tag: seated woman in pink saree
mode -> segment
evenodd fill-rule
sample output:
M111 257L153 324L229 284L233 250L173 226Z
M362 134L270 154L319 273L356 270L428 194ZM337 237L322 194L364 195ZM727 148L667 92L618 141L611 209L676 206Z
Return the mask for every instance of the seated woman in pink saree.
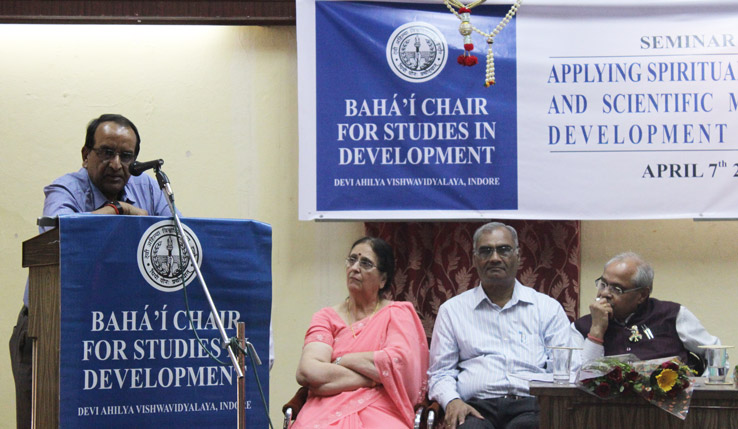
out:
M413 426L414 406L424 398L427 389L428 347L424 330L411 303L386 300L381 296L391 283L394 272L394 257L390 245L378 238L365 237L355 242L346 261L348 298L340 304L322 309L314 315L306 336L303 350L297 372L297 383L310 388L307 401L300 411L292 429L308 428L383 429L408 428Z

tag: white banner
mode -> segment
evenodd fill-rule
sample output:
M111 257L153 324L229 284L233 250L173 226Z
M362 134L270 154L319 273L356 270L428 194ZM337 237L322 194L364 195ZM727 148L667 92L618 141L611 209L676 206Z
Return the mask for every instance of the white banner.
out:
M491 218L580 219L738 218L738 3L724 1L524 2L513 21L495 37L496 85L483 88L486 46L483 36L473 35L478 66L460 67L456 58L464 52L462 36L458 34L459 19L441 4L373 3L375 8L352 7L364 3L297 0L300 144L300 219L468 219ZM440 55L445 37L448 58L437 75L418 83L399 79L392 70L390 50L394 39L402 55L403 28L418 28L419 22L438 32L437 48L430 47L431 54ZM489 33L509 8L487 3L472 10L470 23ZM323 92L322 75L337 71L356 87L373 85L369 96L337 84ZM432 30L417 29L405 48L408 58L423 58L424 40L434 38ZM399 120L431 129L409 145L396 138ZM441 99L450 99L449 114L440 119L438 110L411 111L412 105L437 106ZM378 101L387 105L383 118L359 118L363 104L369 114ZM362 50L362 57L384 59L359 67L347 50ZM370 43L341 44L341 27L349 27L346 39L374 40ZM362 28L363 24L384 13L391 16ZM344 52L338 57L323 52L337 49ZM323 43L329 35L336 45ZM351 129L365 131L351 137Z

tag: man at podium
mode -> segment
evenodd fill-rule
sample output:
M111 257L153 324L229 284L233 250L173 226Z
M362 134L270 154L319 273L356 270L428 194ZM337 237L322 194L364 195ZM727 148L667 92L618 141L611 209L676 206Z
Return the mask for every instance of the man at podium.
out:
M135 125L127 118L118 114L104 114L88 123L84 146L81 151L83 163L80 170L62 176L44 188L45 197L43 217L52 217L67 214L83 213L117 215L140 215L171 216L171 212L165 197L155 180L147 175L131 176L129 168L140 152L140 135ZM24 304L10 340L11 363L16 387L16 412L18 428L31 428L32 344L27 338L28 316L28 283L24 295ZM40 233L48 228L40 227Z

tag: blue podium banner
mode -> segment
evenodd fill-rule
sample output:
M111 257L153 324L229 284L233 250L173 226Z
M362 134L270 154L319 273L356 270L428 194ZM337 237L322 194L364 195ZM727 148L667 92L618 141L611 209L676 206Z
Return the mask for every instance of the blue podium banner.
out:
M117 427L235 427L237 420L237 376L226 351L222 347L216 323L185 249L179 247L173 220L166 218L152 217L74 215L59 218L61 266L60 428ZM197 219L182 219L193 253L208 286L229 337L236 336L236 322L246 322L246 335L265 364L256 368L265 396L269 393L268 349L271 300L271 226L254 221ZM249 427L267 427L266 412L260 398L251 363L247 359L246 378L246 419ZM191 326L196 329L204 348L198 342ZM185 278L187 301L181 287ZM223 363L211 359L210 353Z

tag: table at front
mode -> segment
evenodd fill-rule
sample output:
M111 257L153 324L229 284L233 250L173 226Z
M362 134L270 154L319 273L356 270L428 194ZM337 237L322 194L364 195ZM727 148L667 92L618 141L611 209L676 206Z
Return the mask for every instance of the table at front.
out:
M641 397L620 398L601 400L579 389L573 384L563 385L541 382L530 382L530 393L538 398L541 410L540 415L541 429L582 429L586 428L631 429L670 429L674 428L715 429L738 429L738 391L731 385L705 385L703 379L698 379L691 401L689 411L684 421L653 405Z

